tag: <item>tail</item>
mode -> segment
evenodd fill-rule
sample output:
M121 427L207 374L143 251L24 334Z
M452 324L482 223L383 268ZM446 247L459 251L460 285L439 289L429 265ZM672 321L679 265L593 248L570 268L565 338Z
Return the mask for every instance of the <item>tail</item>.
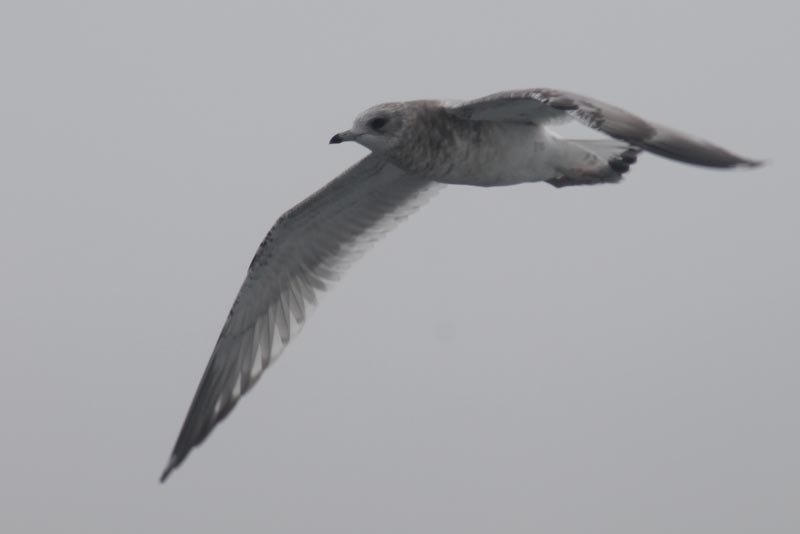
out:
M559 169L562 175L546 182L556 187L617 183L622 180L623 176L636 161L638 155L643 149L629 145L625 142L611 139L593 140L571 140L564 140L568 145L565 155L567 163Z

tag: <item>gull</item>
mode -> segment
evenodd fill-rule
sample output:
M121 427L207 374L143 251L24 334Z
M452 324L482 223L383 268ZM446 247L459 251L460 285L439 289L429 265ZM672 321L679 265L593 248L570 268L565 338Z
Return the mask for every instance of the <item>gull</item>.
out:
M491 187L541 181L558 188L619 182L642 151L690 164L716 168L757 167L761 162L743 158L711 143L643 119L611 104L566 91L543 88L502 92L462 103L425 100L375 105L357 116L351 128L331 137L330 144L354 141L372 152L279 218L258 248L214 348L160 481L164 480L231 410L297 334L323 291L327 289L368 246L419 207L444 183ZM606 139L583 140L562 138L547 127L572 120L606 134Z

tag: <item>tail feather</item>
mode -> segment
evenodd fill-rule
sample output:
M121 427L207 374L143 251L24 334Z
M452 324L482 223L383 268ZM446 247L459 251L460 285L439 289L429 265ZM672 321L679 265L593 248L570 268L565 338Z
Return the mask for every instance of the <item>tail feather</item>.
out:
M583 152L583 164L575 168L564 169L562 175L546 182L556 187L617 183L621 181L624 175L636 161L638 154L643 150L622 141L610 139L600 140L568 140L569 143Z

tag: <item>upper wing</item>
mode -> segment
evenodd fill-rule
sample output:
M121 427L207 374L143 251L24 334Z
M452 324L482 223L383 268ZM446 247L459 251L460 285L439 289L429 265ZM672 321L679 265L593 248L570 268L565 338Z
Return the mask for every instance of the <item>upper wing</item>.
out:
M316 293L325 289L371 243L420 206L439 185L425 179L409 175L376 155L371 154L280 217L260 245L222 330L192 402L167 466L161 478L162 482L227 414L299 330L316 301Z
M475 120L511 122L529 122L542 124L562 122L573 119L613 137L662 156L691 164L714 167L758 166L760 162L741 157L709 142L645 120L622 109L592 98L565 91L541 88L535 89L501 92L447 108L451 113L460 117Z

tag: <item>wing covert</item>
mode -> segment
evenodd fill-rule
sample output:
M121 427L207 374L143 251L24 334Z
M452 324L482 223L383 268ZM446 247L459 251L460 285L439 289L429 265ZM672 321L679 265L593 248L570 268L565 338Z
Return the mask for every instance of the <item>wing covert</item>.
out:
M645 120L619 107L588 97L571 92L544 88L501 92L447 108L451 113L464 119L506 122L528 122L542 125L562 123L572 119L615 138L664 157L696 165L723 168L742 166L748 167L759 166L760 162L738 156L708 141Z
M317 300L317 295L339 277L348 265L382 235L421 205L441 185L406 173L375 154L368 156L281 216L261 243L250 265L246 277L231 309L196 392L167 466L161 478L162 482L231 410L299 331Z

